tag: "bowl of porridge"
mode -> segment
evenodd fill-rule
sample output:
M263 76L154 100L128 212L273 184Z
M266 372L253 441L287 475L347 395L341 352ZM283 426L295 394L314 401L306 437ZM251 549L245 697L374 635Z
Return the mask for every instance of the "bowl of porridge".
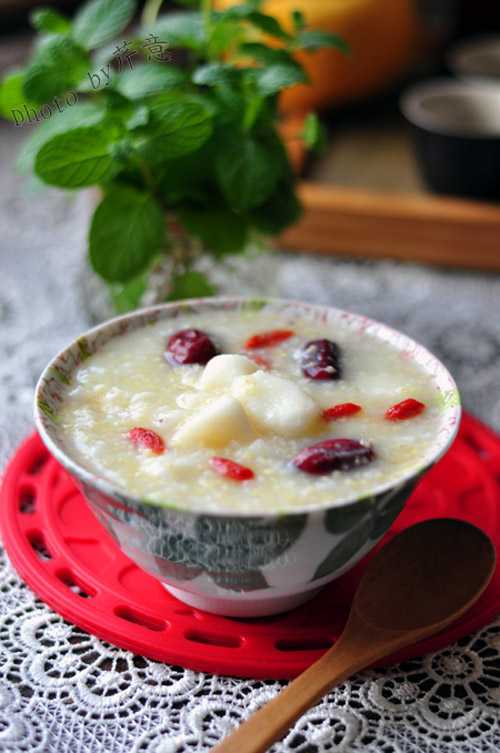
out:
M285 300L214 298L179 302L145 309L108 321L79 337L53 359L41 376L34 399L37 429L50 452L70 472L97 517L131 560L160 580L171 594L194 607L229 616L253 617L276 613L300 605L356 563L385 534L421 477L450 446L460 423L460 402L456 385L444 366L428 351L403 334L368 318L333 308Z

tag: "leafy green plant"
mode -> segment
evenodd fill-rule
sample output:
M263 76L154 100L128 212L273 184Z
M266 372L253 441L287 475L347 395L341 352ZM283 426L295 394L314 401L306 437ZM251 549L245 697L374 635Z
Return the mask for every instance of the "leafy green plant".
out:
M124 40L120 37L135 16L136 0L91 0L79 10L72 22L52 9L37 9L31 21L40 34L28 66L5 77L0 88L0 112L17 123L42 121L23 149L19 160L22 170L33 171L43 183L70 190L98 186L101 197L93 215L88 236L89 258L93 269L109 284L117 310L126 310L140 302L152 267L167 256L171 263L170 298L206 295L214 292L211 282L194 267L198 254L206 250L218 258L242 252L256 237L278 233L299 217L300 210L288 157L278 131L278 96L284 88L307 81L305 70L293 57L297 49L315 50L326 45L346 51L340 37L307 28L303 15L295 10L291 31L285 30L275 18L262 12L260 0L249 0L222 12L213 11L210 0L202 0L200 8L157 16L162 0L148 0L143 10L141 27ZM304 131L305 144L312 148L322 137L316 116L309 115Z

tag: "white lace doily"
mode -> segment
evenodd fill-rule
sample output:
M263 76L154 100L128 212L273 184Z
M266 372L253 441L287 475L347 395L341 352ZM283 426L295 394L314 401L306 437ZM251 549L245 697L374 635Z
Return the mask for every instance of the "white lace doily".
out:
M201 674L152 662L115 648L71 626L38 601L2 558L0 564L0 752L8 753L205 753L235 724L278 691L280 683L237 680ZM302 719L283 741L272 748L273 753L491 753L500 750L500 626L499 622L443 652L384 671L369 671L340 686ZM89 324L80 283L87 217L82 202L50 190L31 194L13 171L13 157L26 130L0 125L0 236L2 240L0 287L0 383L2 402L0 418L0 465L4 464L22 437L32 431L31 404L34 382L49 358ZM500 430L500 281L499 276L440 271L391 263L338 262L286 255L273 261L264 257L240 268L244 289L259 289L259 279L274 271L274 293L353 309L401 328L434 350L456 375L467 408Z

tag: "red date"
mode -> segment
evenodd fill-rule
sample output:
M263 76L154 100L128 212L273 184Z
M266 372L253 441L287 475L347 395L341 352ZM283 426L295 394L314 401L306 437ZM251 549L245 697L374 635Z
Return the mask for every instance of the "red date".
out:
M177 332L170 337L167 343L167 348L165 352L165 357L168 362L176 365L193 364L199 364L204 365L217 354L217 350L213 342L205 332L195 329L185 329Z
M337 470L346 471L363 466L374 460L375 453L371 445L360 441L346 438L324 440L304 449L294 458L293 463L299 470L312 475L324 475Z
M340 379L342 375L341 364L341 354L339 346L333 341L326 339L321 339L308 342L304 347L301 356L301 366L303 375L314 380L335 380Z

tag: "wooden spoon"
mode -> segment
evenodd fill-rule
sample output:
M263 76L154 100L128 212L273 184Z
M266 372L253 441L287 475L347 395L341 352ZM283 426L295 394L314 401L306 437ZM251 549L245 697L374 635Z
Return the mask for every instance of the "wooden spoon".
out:
M485 589L495 570L495 550L487 536L473 525L454 519L433 519L413 526L391 540L368 565L357 590L345 629L333 647L290 684L274 699L258 711L213 749L213 753L264 753L272 743L281 738L294 721L336 684L362 669L406 646L437 632L462 615L479 597Z

